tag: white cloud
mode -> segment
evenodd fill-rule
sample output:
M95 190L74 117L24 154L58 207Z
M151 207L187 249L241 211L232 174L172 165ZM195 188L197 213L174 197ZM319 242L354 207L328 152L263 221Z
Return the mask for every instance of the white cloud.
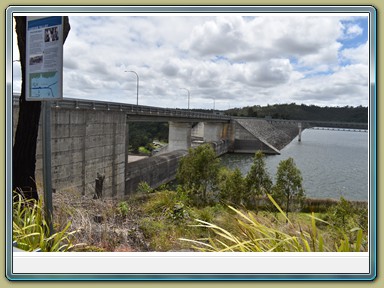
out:
M186 91L179 88L186 88L190 91L191 108L211 107L214 100L218 108L222 108L294 102L327 105L336 105L350 101L349 105L365 105L367 101L365 76L368 72L367 62L368 52L367 44L354 48L344 49L343 42L344 36L353 37L362 33L359 26L350 18L347 23L342 24L341 17L321 17L282 16L244 17L229 14L221 17L204 16L166 17L123 17L119 16L105 17L96 17L70 16L71 30L64 46L64 93L66 97L71 97L121 102L136 103L136 77L131 73L123 72L129 70L137 71L140 79L139 104L185 108L187 104ZM19 76L14 73L15 84Z
M368 42L365 43L354 48L350 48L342 50L341 55L343 58L343 60L349 61L354 64L359 63L363 64L368 65L369 54L368 47Z

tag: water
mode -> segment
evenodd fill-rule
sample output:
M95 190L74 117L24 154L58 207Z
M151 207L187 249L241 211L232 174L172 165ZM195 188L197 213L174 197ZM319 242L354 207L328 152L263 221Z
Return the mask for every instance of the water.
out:
M307 197L312 198L330 198L339 199L342 195L345 199L352 200L368 200L368 133L362 132L336 131L307 129L302 132L302 142L298 142L297 137L281 151L281 155L266 156L265 160L268 171L273 181L280 161L292 157L303 175L303 184ZM253 161L253 155L239 154L227 154L222 157L222 163L232 169L238 167L244 175L249 171Z

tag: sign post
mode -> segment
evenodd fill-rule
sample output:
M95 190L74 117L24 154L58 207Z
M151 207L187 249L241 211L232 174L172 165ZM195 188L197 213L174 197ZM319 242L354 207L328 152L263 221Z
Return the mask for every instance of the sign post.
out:
M51 166L51 100L62 100L63 50L63 17L27 17L26 38L26 101L42 101L42 136L43 158L43 177L45 218L49 228L49 235L53 235L53 212L52 189Z

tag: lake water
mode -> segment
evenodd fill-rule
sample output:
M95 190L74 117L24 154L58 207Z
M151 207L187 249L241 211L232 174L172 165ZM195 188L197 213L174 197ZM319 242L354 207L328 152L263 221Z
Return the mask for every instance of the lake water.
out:
M312 198L330 198L339 199L342 195L345 199L352 200L368 200L368 181L369 177L368 168L368 141L369 133L361 132L338 131L305 129L302 134L302 142L298 141L297 137L281 151L281 155L266 156L265 160L268 171L274 182L275 176L279 162L290 157L294 159L296 165L301 171L303 179L303 184L307 197ZM249 171L253 161L253 155L245 154L227 154L222 157L222 163L228 167L233 169L237 167L241 170L244 175Z

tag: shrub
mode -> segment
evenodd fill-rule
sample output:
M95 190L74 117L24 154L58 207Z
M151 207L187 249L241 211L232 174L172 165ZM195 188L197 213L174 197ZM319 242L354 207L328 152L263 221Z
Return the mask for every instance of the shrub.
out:
M138 193L152 193L153 191L152 187L146 182L145 181L141 181L138 185L137 190Z
M119 202L117 209L119 215L123 218L124 218L128 215L129 211L129 207L127 202L125 201L121 201L123 202Z

